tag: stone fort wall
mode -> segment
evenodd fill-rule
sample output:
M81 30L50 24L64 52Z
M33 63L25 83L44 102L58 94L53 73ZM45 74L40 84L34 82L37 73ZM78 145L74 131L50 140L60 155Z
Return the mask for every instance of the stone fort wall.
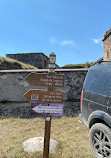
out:
M104 49L104 61L111 61L111 29L107 31L106 32L102 41L103 41Z
M49 58L45 55L42 53L20 53L18 54L6 54L6 57L10 57L9 58L17 60L24 63L32 65L40 69L47 69L48 67L48 62Z
M35 89L39 88L40 89L42 87L34 86L30 86L25 79L26 76L31 73L31 70L7 70L4 70L0 71L0 116L0 117L9 116L31 117L31 109L30 104L26 99L24 96L24 92L25 93L30 89ZM68 116L74 116L74 115L79 113L80 107L80 100L81 92L84 80L87 73L88 69L73 69L69 70L65 69L60 69L55 71L57 72L55 73L59 74L61 73L65 75L64 86L65 84L64 88L60 89L63 91L63 103L65 104L64 109L64 114ZM44 72L48 72L48 70L46 69L38 69L37 71L33 70L33 72L43 73ZM10 100L13 103L9 103Z

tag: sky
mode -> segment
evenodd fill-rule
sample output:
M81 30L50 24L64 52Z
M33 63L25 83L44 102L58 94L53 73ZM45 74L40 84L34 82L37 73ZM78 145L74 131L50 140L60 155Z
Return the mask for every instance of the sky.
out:
M111 0L0 0L0 56L5 57L5 54L27 53L34 52L42 52L49 57L50 53L53 52L56 54L56 62L59 66L63 66L69 64L79 64L87 62L92 62L97 60L103 56L103 44L102 40L106 31L110 29L111 25Z

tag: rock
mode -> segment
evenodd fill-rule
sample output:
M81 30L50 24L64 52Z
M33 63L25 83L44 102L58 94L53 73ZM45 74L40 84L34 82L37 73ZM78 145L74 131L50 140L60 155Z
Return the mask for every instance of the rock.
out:
M81 120L78 120L79 123L81 123Z
M27 140L24 142L23 143L23 147L25 152L30 152L28 153L33 152L42 151L43 153L44 143L44 137L33 137L35 138L31 138ZM50 148L49 149L50 153L54 153L56 149L58 144L56 140L52 139L50 139Z

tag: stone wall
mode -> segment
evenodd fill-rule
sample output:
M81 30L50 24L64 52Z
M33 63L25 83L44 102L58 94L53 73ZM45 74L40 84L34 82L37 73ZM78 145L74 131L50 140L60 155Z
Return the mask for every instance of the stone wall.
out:
M104 61L111 61L111 28L108 32L107 30L106 33L104 36L103 42L104 48Z
M46 56L42 53L21 53L23 54L20 53L18 54L7 54L6 57L10 57L9 58L17 60L24 63L32 65L40 69L43 69L46 68L44 69L48 68L48 57Z
M30 103L24 103L27 102L26 98L24 97L24 93L28 91L30 89L35 89L39 88L40 89L42 87L35 86L31 86L25 81L25 77L30 73L30 70L15 70L17 71L11 70L13 71L0 71L0 103L1 101L0 107L0 111L1 111L0 115L2 116L7 115L5 116L12 115L10 114L17 116L19 113L19 116L23 117L23 114L25 117L29 117L30 113ZM87 73L88 69L73 69L69 70L63 69L65 70L59 69L61 70L56 70L56 73L59 74L61 73L65 75L64 86L65 87L60 89L63 91L63 101L65 105L64 108L65 115L72 116L73 116L79 112L80 108L80 99L81 91L85 77ZM48 70L44 69L46 70L36 70L38 71L33 70L33 72L43 73L44 72L48 72ZM12 103L7 103L9 102L14 102ZM24 113L24 111L25 107L26 109Z
M6 102L8 103L0 103L0 119L3 118L10 117L14 117L17 118L15 117L19 118L17 117L22 118L28 118L37 117L33 115L31 115L31 103L12 103ZM64 116L68 116L73 117L78 115L80 111L80 102L64 102Z

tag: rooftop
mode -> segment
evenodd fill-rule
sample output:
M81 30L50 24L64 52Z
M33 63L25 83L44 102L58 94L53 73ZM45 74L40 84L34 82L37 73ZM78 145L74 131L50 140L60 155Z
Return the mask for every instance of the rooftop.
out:
M103 41L111 34L111 28L107 31L106 32L104 36Z
M44 53L40 52L30 52L28 53L22 53L10 54L5 54L8 55L18 55L31 54L41 54L49 59Z

